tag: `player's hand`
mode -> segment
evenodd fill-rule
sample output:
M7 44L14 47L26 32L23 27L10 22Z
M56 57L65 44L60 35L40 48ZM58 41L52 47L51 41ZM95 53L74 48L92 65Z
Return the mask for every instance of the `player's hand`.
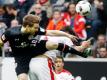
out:
M69 35L69 38L73 41L79 42L78 41L78 37L73 35Z

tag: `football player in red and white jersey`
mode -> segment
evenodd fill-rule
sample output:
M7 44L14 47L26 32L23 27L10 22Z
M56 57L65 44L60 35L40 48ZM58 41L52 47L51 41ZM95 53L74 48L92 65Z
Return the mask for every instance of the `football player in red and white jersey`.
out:
M55 76L56 80L74 80L74 76L70 73L72 72L67 71L69 70L64 69L64 61L62 57L61 56L57 56L55 60L54 66L55 68L54 73L55 71Z

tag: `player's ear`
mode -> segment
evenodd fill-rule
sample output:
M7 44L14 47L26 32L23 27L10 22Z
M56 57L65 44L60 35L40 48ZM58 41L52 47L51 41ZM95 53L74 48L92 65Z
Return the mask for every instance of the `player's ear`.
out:
M64 63L62 63L62 66L64 66Z

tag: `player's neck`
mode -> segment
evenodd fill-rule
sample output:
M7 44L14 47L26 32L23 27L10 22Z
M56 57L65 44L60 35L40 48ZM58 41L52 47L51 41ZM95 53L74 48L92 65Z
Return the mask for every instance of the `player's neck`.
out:
M56 73L60 73L64 70L62 69L58 69L60 70L55 70Z

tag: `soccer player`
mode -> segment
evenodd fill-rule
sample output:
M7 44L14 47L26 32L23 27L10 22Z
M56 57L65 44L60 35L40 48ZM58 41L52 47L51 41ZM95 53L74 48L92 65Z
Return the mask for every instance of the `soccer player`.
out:
M55 78L54 79L54 75L53 71L52 66L55 60L56 56L59 56L60 54L61 53L57 50L52 50L48 51L41 55L35 56L35 57L31 59L30 64L30 68L29 72L30 80L54 80ZM56 37L58 36L54 37L56 36L53 37L49 36L41 36L40 40L47 40L51 42L52 44L53 42L57 44L60 43L66 44L66 47L68 44L69 48L72 47L73 48L73 46L72 42L69 38L62 36L58 37L60 36ZM76 50L80 51L83 49L84 51L83 47L82 49L81 48L82 45L83 46L86 48L87 48L86 43L90 43L87 41L83 41L83 44L82 42L81 46L75 46L74 47L75 49L76 47ZM65 54L69 52L70 51L63 53ZM74 53L72 50L70 53Z
M69 70L64 69L64 60L61 56L57 56L55 60L54 66L55 70L54 69L56 80L74 80L74 76L70 73L72 72L67 71Z
M16 64L17 62L16 72L18 76L18 80L27 80L27 76L26 74L28 73L29 67L29 63L32 57L42 54L47 51L50 50L55 49L66 52L72 52L76 54L85 56L86 58L87 54L83 54L79 51L82 51L80 50L73 49L73 48L63 44L50 42L50 41L43 40L39 41L34 38L35 37L38 35L42 35L55 36L65 36L73 40L76 40L76 37L72 35L68 34L64 32L55 30L56 31L50 30L48 30L46 31L40 27L39 28L39 24L40 18L37 16L29 14L24 17L22 26L16 27L11 28L6 31L5 32L1 37L0 44L3 45L3 43L7 42L8 41L12 49L13 54L11 55L14 56L15 60ZM81 46L81 48L82 50L86 48L90 44L89 42L87 43L86 41L85 46Z

